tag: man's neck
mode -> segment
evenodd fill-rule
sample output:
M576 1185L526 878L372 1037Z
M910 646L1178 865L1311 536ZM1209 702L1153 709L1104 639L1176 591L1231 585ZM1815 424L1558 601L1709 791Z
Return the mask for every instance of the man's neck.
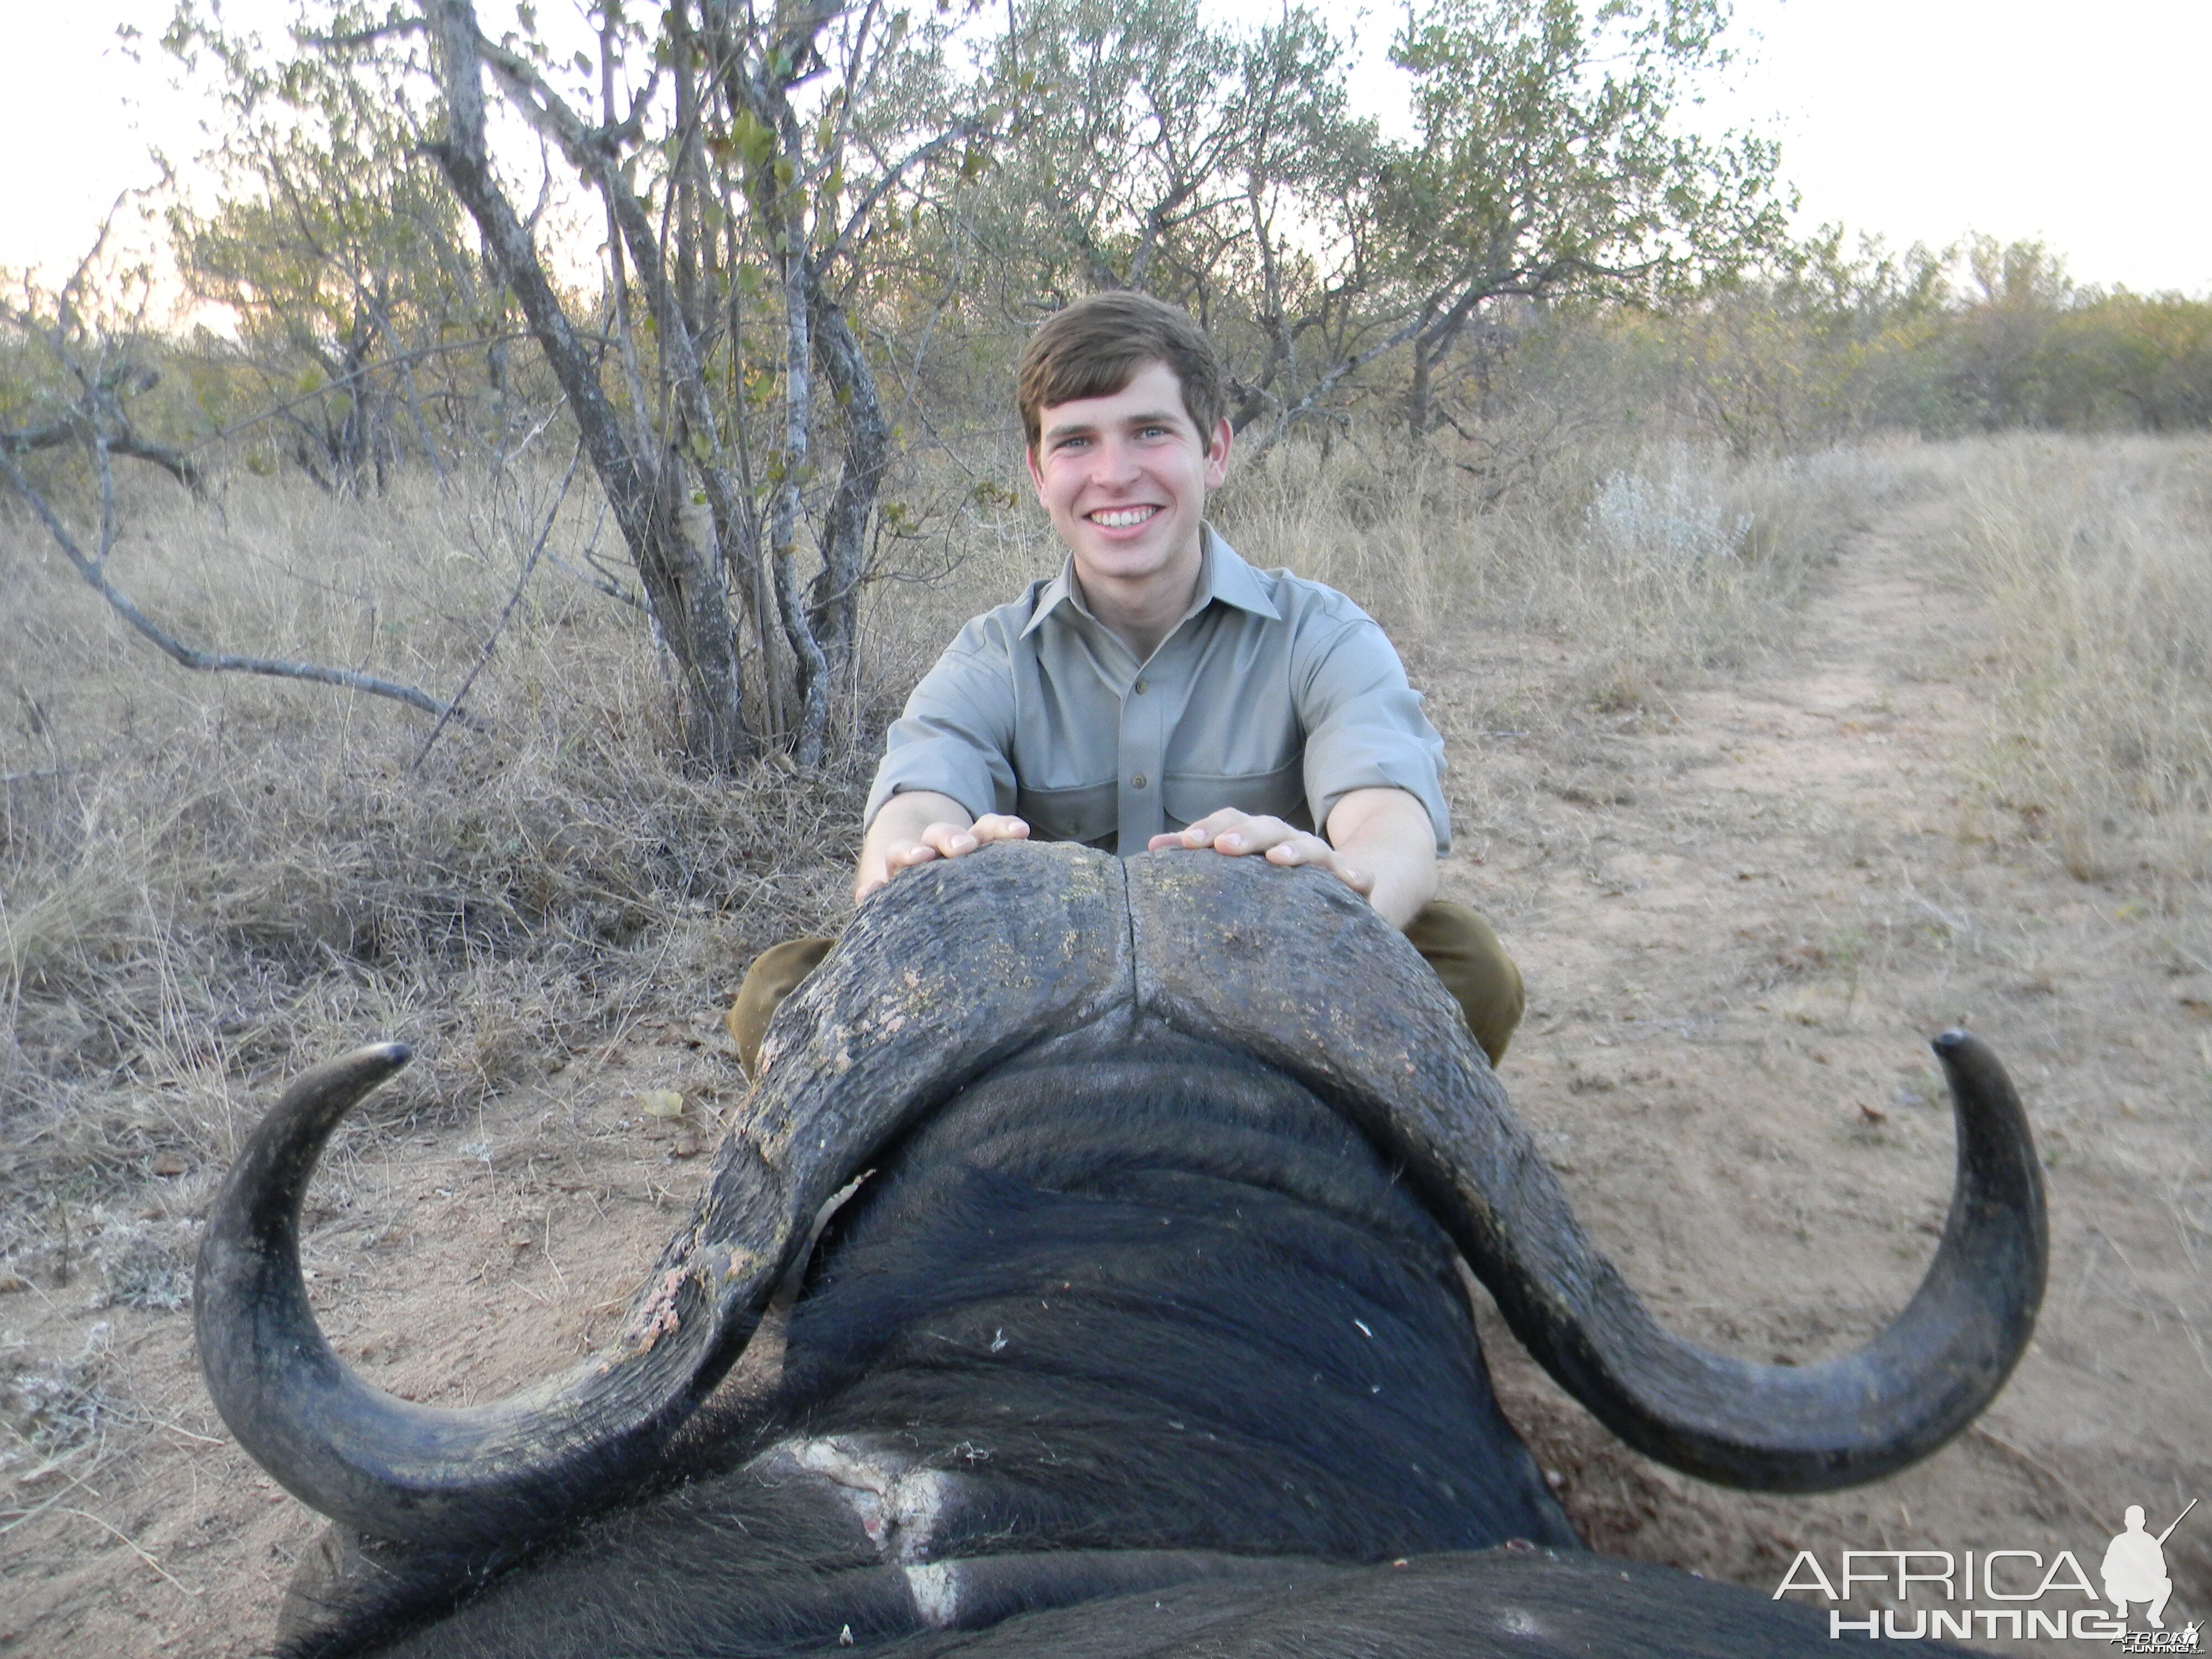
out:
M1118 581L1094 574L1086 580L1072 563L1068 578L1087 611L1130 648L1140 665L1147 661L1193 608L1206 572L1202 532L1196 558L1177 563L1143 580Z

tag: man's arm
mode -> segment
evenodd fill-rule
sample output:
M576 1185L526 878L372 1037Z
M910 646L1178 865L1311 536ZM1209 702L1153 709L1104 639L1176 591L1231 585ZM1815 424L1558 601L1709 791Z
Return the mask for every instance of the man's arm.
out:
M1287 867L1310 865L1328 870L1363 896L1390 925L1403 930L1434 895L1437 884L1435 832L1426 808L1414 795L1393 787L1372 787L1347 791L1331 809L1327 823L1328 839L1296 829L1278 817L1248 815L1234 809L1221 809L1176 832L1152 837L1149 849L1208 848L1230 856L1262 853L1271 863Z
M1352 790L1340 798L1330 811L1325 828L1336 855L1373 878L1366 894L1373 908L1402 931L1435 896L1437 884L1436 834L1427 808L1412 793L1395 787L1377 787Z
M923 790L903 790L893 795L878 812L863 842L854 891L856 904L870 896L901 870L941 857L957 858L993 841L1025 839L1030 832L1026 822L1012 815L989 814L972 821L966 809L950 796Z

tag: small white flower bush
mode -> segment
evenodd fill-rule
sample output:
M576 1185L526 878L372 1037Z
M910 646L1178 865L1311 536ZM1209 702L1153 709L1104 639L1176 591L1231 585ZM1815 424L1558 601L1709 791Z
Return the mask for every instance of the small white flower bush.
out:
M1628 470L1613 472L1601 487L1589 510L1591 536L1614 555L1631 561L1655 556L1674 561L1697 562L1739 556L1754 521L1751 513L1730 514L1722 499L1714 468L1696 465L1686 451L1678 447L1664 452L1663 469L1656 478Z

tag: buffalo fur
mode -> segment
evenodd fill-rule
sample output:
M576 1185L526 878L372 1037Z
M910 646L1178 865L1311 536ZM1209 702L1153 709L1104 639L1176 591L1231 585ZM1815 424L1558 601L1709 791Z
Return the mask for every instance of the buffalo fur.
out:
M295 1586L288 1655L778 1655L847 1644L902 1653L1128 1652L1483 1652L1479 1588L1511 1576L1532 1626L1499 1625L1518 1654L1589 1650L1528 1645L1531 1631L1594 1632L1638 1581L1597 1572L1492 1397L1449 1243L1372 1149L1310 1091L1257 1063L1158 1030L1067 1037L969 1086L894 1149L826 1229L790 1321L782 1378L764 1414L703 1419L680 1441L660 1486L632 1506L583 1522L514 1566L334 1536ZM1735 1647L1684 1645L1646 1651L1773 1653L1784 1631L1826 1638L1784 1607ZM1657 1599L1687 1596L1692 1626L1711 1588L1640 1568Z

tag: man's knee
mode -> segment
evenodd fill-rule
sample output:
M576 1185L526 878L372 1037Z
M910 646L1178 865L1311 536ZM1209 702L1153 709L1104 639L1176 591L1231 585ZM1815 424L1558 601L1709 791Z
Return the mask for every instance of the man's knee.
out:
M830 938L799 938L781 942L757 957L748 970L737 997L726 1017L726 1024L737 1046L739 1059L749 1078L759 1076L759 1050L776 1008L830 953L836 940Z
M1521 974L1487 923L1470 907L1439 899L1425 906L1406 929L1407 936L1461 1006L1470 1030L1494 1066L1501 1061L1525 1009L1525 994Z

